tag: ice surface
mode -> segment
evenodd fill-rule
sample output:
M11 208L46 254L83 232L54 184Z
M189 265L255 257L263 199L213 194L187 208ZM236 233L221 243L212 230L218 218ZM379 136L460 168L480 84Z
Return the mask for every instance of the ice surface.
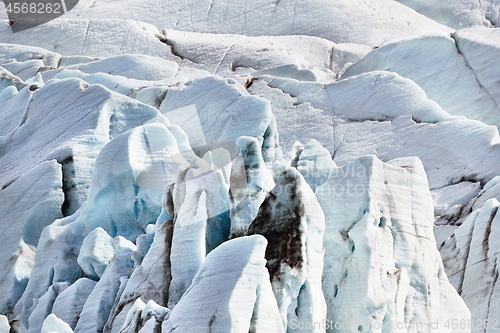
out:
M65 322L68 323L71 328L75 328L76 325L84 305L96 284L96 282L87 278L81 278L76 281L70 286L59 294L53 304L52 313Z
M4 90L6 88L10 86L14 86L18 89L22 88L24 85L24 83L22 79L18 77L2 66L0 66L0 92Z
M137 251L137 245L132 242L126 239L126 238L122 236L118 236L114 238L113 243L114 251L116 256L117 256L123 253L132 253ZM149 226L149 224L146 228L146 230Z
M498 276L498 260L499 252L498 243L500 219L498 212L499 202L494 198L485 201L484 205L469 215L450 237L440 244L440 250L446 270L451 282L458 291L468 306L474 319L482 322L498 320L500 313L500 304L497 299L500 292L497 284ZM493 328L487 328L483 332L493 332Z
M285 332L281 320L276 302L272 294L264 255L267 242L264 237L257 235L233 239L221 245L209 254L194 278L191 285L177 305L172 310L168 319L162 323L162 333L173 332L246 332L250 331L276 333Z
M29 60L30 61L20 62L14 61L6 63L1 64L2 67L7 70L14 75L23 80L27 80L36 75L36 74L41 68L45 67L43 61L39 59Z
M114 240L105 230L100 227L97 227L86 236L81 246L77 260L80 266L88 278L89 277L97 281L101 277L109 262L115 255L114 244Z
M169 113L180 108L194 104L196 108L206 143L210 145L216 143L235 143L240 136L262 137L263 141L261 145L264 159L267 163L279 156L278 136L275 119L268 101L255 96L250 96L244 88L233 79L223 79L215 77L209 77L195 80L186 87L174 87L169 90L159 109L166 117L170 119ZM172 123L177 124L182 128L191 124L191 120L173 118ZM190 142L192 146L196 149L196 142Z
M191 283L196 273L204 261L207 254L229 238L231 221L229 213L230 205L228 192L229 186L220 170L213 171L210 165L202 160L198 159L191 162L190 168L180 171L173 192L173 204L175 213L171 252L172 278L169 289L168 307L173 308L178 302Z
M434 102L428 99L425 94L415 83L396 74L385 72L371 72L335 82L326 86L316 83L300 82L290 79L267 77L264 81L273 89L266 88L258 81L252 85L250 92L265 96L274 102L272 106L280 133L280 141L287 152L294 139L305 137L305 142L313 138L329 150L338 165L344 165L355 158L374 153L383 160L401 157L417 156L423 161L432 189L454 184L463 180L487 182L497 174L497 165L489 156L497 156L499 138L497 129L479 122L450 116ZM287 99L289 104L282 105L282 99Z
M77 6L65 16L92 19L116 19L127 18L150 23L161 29L166 28L187 31L215 33L235 33L248 36L277 35L305 35L321 37L336 42L351 42L376 46L398 39L438 32L447 33L451 30L397 2L388 0L352 1L344 0L333 3L326 0L297 2L286 0L277 2L273 0L261 0L252 2L238 1L216 1L210 2L198 0L187 3L182 0L171 1L167 7L160 1L151 1L146 4L136 0L127 0L119 6L112 0L80 0Z
M167 184L173 181L175 176L165 171L158 173L148 173L149 168L156 163L164 166L166 171L170 168L177 170L180 161L171 158L179 153L178 142L163 124L149 124L135 128L114 139L102 149L96 162L94 178L90 187L89 196L83 207L70 217L57 221L45 229L40 239L32 275L27 288L17 307L16 311L24 321L31 311L33 301L42 295L53 282L65 281L71 283L77 280L83 273L77 262L77 257L84 238L95 228L100 227L113 237L119 234L132 241L142 234L147 225L155 222L161 208L161 197L163 190L139 186L136 180L142 176L152 178L156 182Z
M494 198L500 201L500 177L496 176L483 187L476 197L475 197L469 201L467 206L464 209L464 213L468 214L469 213L476 210L481 208L488 200Z
M19 32L14 34L9 26L5 24L0 24L0 43L19 44L43 48L51 52L56 52L61 55L68 56L108 57L123 54L144 54L161 57L168 55L168 46L162 43L155 35L159 34L158 29L147 23L123 20L121 16L114 20L109 20L109 15L102 20L66 19L53 20L37 27Z
M124 322L120 330L120 332L137 332L140 328L140 322L139 320L141 316L142 311L145 307L146 304L140 299L142 298L138 298L134 303L128 312Z
M476 198L481 192L481 183L479 182L464 181L456 184L451 184L451 185L436 189L432 191L432 195L434 204L434 212L435 216L442 216L444 219L444 223L448 224L450 222L458 219L471 201L477 201ZM438 224L442 224L437 221L435 222Z
M324 328L318 328L303 330L293 326L299 323L320 323L326 320L326 305L324 296L321 289L323 266L323 234L325 230L325 218L322 210L313 192L300 173L295 168L289 167L277 178L276 185L267 195L248 231L248 235L257 234L263 235L269 241L266 251L267 267L270 273L273 292L276 298L283 324L287 328L287 332L324 332Z
M399 159L384 163L373 156L367 156L332 171L326 183L316 189L316 194L325 214L326 222L325 239L325 264L323 272L323 289L328 307L327 319L346 325L342 332L368 331L383 327L397 327L397 323L420 323L421 328L411 327L408 332L430 331L432 324L437 321L443 323L448 319L470 319L470 314L462 299L449 283L444 272L433 234L433 205L422 163L416 158ZM439 331L468 332L467 328L452 330L440 325Z
M144 300L147 302L152 300L156 303L166 305L168 301L169 291L169 287L172 278L171 269L171 249L173 229L173 225L171 220L158 224L154 235L154 239L152 244L140 265L135 267L123 291L120 296L115 302L111 311L112 315L108 321L107 326L114 328L113 332L125 325L126 317L136 299Z
M10 326L7 316L3 315L0 315L0 332L9 332L11 327Z
M13 61L22 63L35 60L41 60L44 66L51 67L57 67L59 62L61 58L60 54L46 50L42 48L24 45L19 45L7 43L0 43L0 64L6 64Z
M161 324L165 318L170 312L170 310L159 305L151 299L146 305L139 297L130 309L120 331L124 333L130 333L141 332L145 333L149 332L152 333L161 331Z
M95 159L100 149L111 139L129 129L161 115L153 108L110 91L99 85L90 86L83 81L75 79L54 80L40 88L34 88L34 92L24 95L18 94L13 98L30 98L21 118L16 126L0 140L1 148L0 168L2 168L0 183L4 186L43 161L55 159L62 164L66 199L65 214L75 212L87 197L88 185L92 178ZM20 166L18 162L22 155L24 162Z
M449 37L439 36L437 37L423 37L386 45L374 50L358 62L346 70L341 78L345 78L372 71L381 70L395 72L414 81L424 90L428 98L438 103L448 114L465 116L471 119L477 119L491 125L500 126L500 110L494 98L476 76L475 72L470 67L455 45L455 40ZM437 48L440 52L434 52Z
M10 311L21 296L28 282L34 260L34 251L44 227L48 225L61 216L61 209L64 199L62 188L62 174L60 165L53 160L42 163L25 173L11 184L0 192L0 201L3 207L3 212L0 222L3 227L3 231L0 236L0 252L5 255L0 257L0 282L2 293L0 300L0 312L4 313Z
M205 34L165 29L161 33L171 47L172 53L183 60L185 65L198 66L214 74L231 74L231 72L246 72L250 69L258 70L280 66L285 64L322 69L330 69L336 73L342 70L347 64L355 62L371 50L368 46L356 44L336 44L325 39L309 36L281 36L249 37L240 35L222 34ZM295 46L300 44L304 46L298 50Z
M77 333L98 333L102 331L111 313L120 285L120 277L129 277L133 269L134 265L130 253L124 253L113 258L110 262L108 266L88 297L79 315L78 321L74 331Z
M485 6L482 1L468 0L446 0L438 2L427 0L397 0L397 1L438 22L456 29L466 28L473 26L489 26L491 23L486 20L484 10Z
M321 146L315 139L311 139L303 148L298 157L297 168L313 191L319 186L326 182L331 171L338 166L333 161L328 150Z
M352 325L344 332L446 332L445 320L498 319L496 212L500 195L499 185L498 72L492 61L499 57L498 30L479 26L498 25L499 0L447 0L432 4L427 0L311 1L272 0L244 1L150 1L83 0L65 17L14 35L7 25L0 25L0 201L2 226L0 272L0 309L15 332L66 331L70 326L80 333L219 332L330 332L322 318ZM278 230L276 237L244 236L255 217L261 233ZM290 223L303 242L293 252L286 228ZM320 215L325 210L327 230L324 243ZM414 328L390 329L389 324L405 322ZM456 288L472 311L472 317L452 286ZM298 328L300 322L317 323L311 328ZM438 327L418 328L418 324L439 323ZM272 251L281 253L277 270ZM445 260L443 268L434 238ZM478 26L454 32L453 27Z
M452 35L456 42L457 48L462 55L467 64L473 71L478 82L488 93L495 101L498 106L500 103L500 97L498 93L498 89L500 70L495 66L491 66L488 60L500 56L500 28L492 29L484 29L476 28L474 29L465 29L458 31Z
M260 206L264 200L266 195L275 185L271 175L266 166L262 156L262 152L258 140L254 138L242 136L236 141L236 145L240 148L241 158L235 159L232 166L231 185L231 237L246 235L249 226L257 215ZM235 186L234 182L238 182L237 177L243 177L245 186ZM237 174L244 170L244 175Z
M40 331L44 321L47 316L51 314L53 305L58 295L59 295L66 289L70 286L68 282L61 282L53 284L49 287L47 291L43 296L36 300L35 305L34 311L30 315L28 323L30 324L25 326L29 327L29 331L34 333Z
M78 65L66 66L69 69L77 69L85 73L91 74L100 73L98 72L114 75L118 75L133 79L154 81L174 77L179 69L178 65L174 62L160 58L146 55L133 54L110 57L100 60Z
M489 20L492 25L496 27L499 27L500 23L500 1L498 0L487 0L481 2L483 11L486 19Z
M41 333L55 333L53 332L62 333L73 333L73 331L69 325L61 319L59 318L54 314L51 314L47 316L47 317L44 321L41 329Z

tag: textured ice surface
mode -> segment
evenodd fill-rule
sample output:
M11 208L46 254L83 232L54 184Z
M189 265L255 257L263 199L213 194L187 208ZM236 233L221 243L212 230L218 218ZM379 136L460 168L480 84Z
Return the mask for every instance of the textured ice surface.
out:
M248 234L261 234L269 241L266 250L267 267L270 274L273 292L276 298L284 327L290 332L302 331L293 327L298 323L320 323L326 320L326 303L321 287L323 264L323 235L325 228L325 218L321 208L313 192L300 173L295 168L289 167L277 178L276 185L267 195L259 210L258 214L248 229ZM316 327L308 332L324 332L324 329Z
M179 153L177 140L163 124L151 124L135 128L118 137L103 148L96 162L94 179L90 188L89 198L81 209L71 216L57 221L44 230L39 242L37 256L29 284L26 291L17 306L17 313L21 314L20 318L26 318L32 310L33 300L41 296L52 283L63 281L74 283L83 273L77 261L77 257L84 238L95 228L100 227L113 237L119 234L134 241L145 229L148 224L154 223L161 209L161 196L163 191L146 187L139 187L137 180L145 170L158 163L167 169L171 167L176 170L180 162L171 157ZM151 177L157 182L169 183L173 178L160 170L159 174L146 172L147 177Z
M58 315L52 314L51 314L47 316L47 317L44 321L41 329L41 333L52 333L56 332L61 333L73 333L73 331L69 325L61 319L56 316Z
M87 197L88 185L92 178L95 159L100 149L111 139L129 129L161 115L153 108L110 91L99 85L90 86L83 81L75 79L53 80L44 86L34 85L33 89L26 87L27 92L25 98L29 100L25 108L17 116L19 122L0 138L1 150L0 167L2 171L0 178L2 186L10 183L22 174L45 160L55 159L62 165L64 181L63 187L66 193L65 214L72 213L78 209ZM20 166L18 162L22 155L24 161ZM13 98L21 97L22 91Z
M0 315L0 331L4 332L8 332L9 331L11 327L8 320L7 316L3 315Z
M493 59L498 58L498 29L480 27L498 24L499 1L83 1L63 18L14 35L7 25L0 25L0 217L3 228L0 266L0 313L5 314L16 332L66 331L54 313L77 332L323 332L326 327L297 328L298 320L321 321L322 318L353 323L345 332L391 331L389 324L398 322L414 325L393 332L422 332L417 322L440 321L432 331L446 331L447 319L468 320L469 313L451 285L455 287L471 309L472 318L483 321L499 318L495 234L499 198L498 71ZM301 222L294 230L304 240L289 256L285 246L296 244L276 221ZM244 236L258 213L257 223L267 238ZM283 264L278 269L266 253L277 251ZM325 240L317 219L323 209L326 217ZM276 190L299 184L297 191L276 194ZM442 250L444 271L436 248ZM454 32L452 28L474 26ZM325 315L323 297L329 306Z
M266 262L264 255L267 243L264 237L257 235L242 237L231 240L221 245L209 254L194 278L192 283L178 304L172 310L169 319L163 322L162 333L174 332L246 332L250 331L276 333L285 332L281 320L276 302L272 294L268 271L265 267Z
M171 1L167 7L160 1L152 1L145 4L136 0L129 0L118 6L114 0L102 0L98 1L80 0L77 6L66 17L81 17L89 19L120 19L125 18L152 23L160 29L167 28L186 31L218 33L235 33L248 36L269 35L310 35L324 38L337 42L354 42L376 46L392 40L437 32L447 32L451 30L397 2L388 0L352 1L307 1L297 2L286 0L281 1L263 0L250 2L240 1L198 1L186 2L181 0Z
M318 200L325 213L326 222L325 239L325 258L323 274L323 290L328 307L327 319L346 324L349 328L340 331L349 332L375 330L377 326L397 327L397 323L420 323L422 328L408 325L407 332L430 331L433 322L444 322L449 319L470 319L470 314L464 302L448 281L435 242L433 231L433 214L432 201L422 163L416 158L399 159L384 163L373 156L367 156L332 171L326 183L316 189ZM467 328L453 329L440 326L439 331L468 332Z
M146 54L161 57L168 53L168 46L164 44L155 36L159 31L152 25L140 22L121 20L121 17L116 20L108 20L108 16L103 20L86 20L82 19L64 20L53 20L37 27L13 34L11 28L5 24L0 25L0 43L19 44L38 47L67 56L78 56L107 57L122 54Z
M329 69L336 73L340 72L346 66L355 62L371 50L368 46L356 44L337 44L325 39L309 36L300 35L296 36L258 36L252 37L230 34L206 34L164 29L162 33L173 54L184 60L184 64L192 66L198 66L214 74L231 74L231 72L247 72L251 69L258 70L263 70L284 65L294 65L299 67L314 68L318 71ZM299 49L295 48L298 44L303 46Z
M196 273L200 268L207 254L219 245L228 239L231 225L229 213L230 206L228 192L229 185L220 170L214 172L209 164L203 160L194 159L188 169L180 171L179 176L173 189L174 223L174 231L172 239L171 257L172 269L172 280L170 284L168 304L169 308L173 308L179 301L191 283Z
M54 302L59 295L70 286L68 282L58 282L60 283L55 283L49 287L45 294L34 302L34 309L30 315L26 325L24 326L29 327L29 332L38 332L41 328L46 317L51 314Z
M169 90L160 107L160 111L175 124L179 125L189 134L189 130L185 128L192 125L192 118L197 117L202 125L201 128L206 144L210 145L216 143L235 143L240 136L260 137L263 139L261 144L264 161L269 162L275 159L279 154L278 134L275 119L268 101L262 98L252 96L237 82L233 79L223 79L215 77L209 77L195 80L186 87L174 87ZM172 111L195 104L197 114L188 118ZM190 137L190 142L193 148L198 146Z
M311 139L303 148L296 162L297 168L313 191L319 186L326 182L331 171L337 167L333 161L328 150L321 146L317 140Z
M77 260L80 266L86 275L91 278L97 280L101 277L109 262L115 255L113 238L103 229L101 227L97 227L85 237L81 246Z
M497 129L479 122L450 116L434 102L428 99L423 91L415 83L396 74L385 72L372 72L352 77L324 86L320 84L273 77L262 78L267 82L266 87L258 81L248 90L261 96L266 96L273 101L272 107L280 133L280 139L286 152L294 141L299 138L302 143L313 138L330 151L337 165L344 165L355 158L370 154L374 154L384 160L401 157L417 156L423 161L431 189L438 188L466 180L487 182L498 173L496 160L499 153L499 138ZM283 100L289 100L284 106Z
M245 235L251 222L253 221L257 214L260 206L264 200L267 192L271 190L275 185L271 175L265 164L262 155L262 151L256 138L242 136L236 141L241 153L241 159L237 159L233 162L231 180L234 181L238 176L245 179L246 186L231 186L231 237ZM244 175L237 174L244 169ZM237 164L241 164L240 168Z
M133 79L154 81L169 78L175 76L179 68L176 63L156 57L145 55L122 55L118 56L110 57L104 59L83 64L68 66L65 68L72 69L77 69L85 73L91 74L100 73L105 73L113 75L118 75Z
M468 62L457 49L454 39L443 36L437 37L424 37L386 45L371 52L360 61L347 69L341 78L345 78L364 73L379 70L395 72L414 81L424 90L428 98L439 104L443 110L452 115L460 115L479 120L491 125L500 126L500 110L496 100L476 76L476 72L468 66ZM498 54L498 49L493 48L494 53L489 55ZM439 48L439 52L434 51Z
M77 333L97 333L102 331L111 313L120 285L120 277L129 277L134 266L130 253L125 253L112 259L108 266L88 297L79 315L78 321L74 331Z
M499 250L497 242L500 231L500 224L498 210L499 202L493 198L486 201L483 205L468 216L452 235L440 244L440 249L445 267L451 282L458 291L468 306L474 319L482 322L498 320L500 313L500 305L498 297L500 290L497 284L498 278L498 270ZM493 327L488 327L483 332L493 332Z
M154 235L154 239L152 244L140 265L135 267L121 295L116 299L106 327L113 327L115 332L125 324L126 316L138 297L146 302L151 301L164 305L168 302L169 290L169 286L172 278L171 271L171 249L173 229L173 225L171 220L158 224Z
M500 97L498 91L500 70L496 66L492 66L489 62L489 59L497 58L500 54L500 28L492 29L478 28L472 29L464 29L456 32L451 36L455 39L458 51L461 53L464 59L473 72L478 82L488 93L495 101L497 105L500 104Z
M87 278L81 278L59 294L53 304L52 313L65 322L70 325L73 329L76 325L84 305L96 284L96 282Z
M0 222L3 227L3 231L0 235L0 251L3 255L0 260L0 282L2 293L0 300L0 312L4 313L10 311L21 296L27 284L33 266L35 253L34 251L44 227L50 224L56 219L62 217L61 209L64 199L62 188L62 174L60 165L53 160L42 163L26 173L0 192L0 200L3 212Z
M459 29L474 26L498 27L500 22L499 19L500 1L496 0L484 0L480 1L470 0L445 0L438 3L430 0L399 0L397 1L436 21L451 27L455 29Z
M490 1L484 1L468 0L445 0L437 2L429 0L397 0L397 1L438 22L456 29L465 28L472 26L489 26L490 24L485 17L485 5Z

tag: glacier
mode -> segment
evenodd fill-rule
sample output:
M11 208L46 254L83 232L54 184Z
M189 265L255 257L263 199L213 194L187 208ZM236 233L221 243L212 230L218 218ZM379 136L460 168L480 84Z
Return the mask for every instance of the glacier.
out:
M0 333L165 333L169 332L256 333L298 333L363 332L372 333L495 332L500 326L500 290L498 286L500 179L500 72L494 64L500 53L499 0L310 1L271 0L149 1L82 0L62 17L14 34L9 24L0 23L0 252ZM4 5L0 3L0 18L7 19Z

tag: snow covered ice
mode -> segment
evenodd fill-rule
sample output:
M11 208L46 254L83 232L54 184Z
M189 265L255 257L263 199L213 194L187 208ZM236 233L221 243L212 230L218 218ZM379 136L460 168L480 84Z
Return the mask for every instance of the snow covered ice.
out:
M500 72L495 60L500 58L500 1L496 0L362 0L152 1L81 0L62 17L16 33L9 24L0 23L0 319L0 333L135 333L200 332L225 333L360 332L373 333L496 332L500 327L499 251L500 213ZM6 6L0 4L0 19L7 20Z

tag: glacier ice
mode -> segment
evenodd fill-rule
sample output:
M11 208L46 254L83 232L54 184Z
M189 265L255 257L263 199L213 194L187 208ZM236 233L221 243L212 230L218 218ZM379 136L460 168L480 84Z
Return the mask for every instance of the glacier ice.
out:
M438 3L427 0L397 0L397 1L438 22L456 29L465 28L473 26L489 26L489 23L485 17L484 9L485 5L478 1L470 0L460 0L456 1L450 0L441 1Z
M497 105L500 103L500 98L498 95L498 77L500 73L496 67L488 65L488 60L497 57L500 53L500 44L499 39L500 33L500 29L490 29L472 28L470 29L463 29L455 32L452 36L456 42L456 46L461 55L463 56L465 61L474 73L478 82L488 93L495 101Z
M179 66L174 62L152 56L140 54L125 54L127 55L122 55L110 57L103 59L82 64L77 64L64 67L68 69L76 69L88 74L104 73L122 76L132 79L153 81L162 80L168 78L174 77L179 70Z
M52 309L52 313L65 322L73 329L76 325L79 317L84 305L96 284L96 282L87 278L81 278L76 281L58 295L53 304Z
M447 112L452 115L460 115L479 120L491 125L500 126L500 111L495 100L482 83L477 79L475 74L457 48L454 39L444 36L430 36L402 41L386 45L374 50L358 62L350 67L342 74L342 79L363 73L379 70L396 72L402 76L411 79L421 87L429 98L437 103ZM441 51L437 53L433 51L437 49Z
M451 283L458 291L470 309L472 317L477 321L483 323L488 321L494 323L499 318L500 310L500 305L498 301L499 289L497 285L498 275L498 269L497 265L499 250L496 240L499 232L499 221L498 208L500 204L495 198L490 198L479 208L473 211L450 236L439 245L445 267ZM483 327L484 332L493 332L495 324L490 327Z
M92 178L94 162L100 149L111 139L131 128L161 115L156 109L112 92L99 85L89 85L83 81L76 79L55 80L35 90L18 123L10 132L0 138L2 158L0 160L0 166L3 171L0 177L0 182L4 185L45 160L55 159L62 164L64 181L63 187L66 196L65 213L69 215L78 209L87 197L89 183ZM24 156L25 163L18 165L19 156ZM21 96L22 91L13 98Z
M75 333L97 333L102 331L112 311L120 286L120 278L125 277L129 277L134 267L130 253L124 253L115 257L111 260L103 274L89 295L79 314L78 320L74 329Z
M52 314L51 314L47 316L47 317L44 321L41 329L41 333L52 333L56 332L61 333L73 333L73 331L69 325L61 319L56 316L58 315Z
M78 263L87 277L97 280L101 277L109 262L115 255L113 238L101 227L97 227L86 236L83 241L77 258Z
M89 0L80 0L78 5L66 15L72 22L74 18L99 19L121 19L125 17L129 19L143 21L153 24L160 29L167 28L179 30L209 33L224 33L251 36L286 35L305 35L321 37L336 42L356 42L373 46L397 39L413 37L434 32L446 33L453 30L432 20L397 2L388 0L352 1L345 0L332 3L328 1L306 1L299 3L288 1L261 0L256 2L232 1L211 2L195 1L188 3L182 0L172 1L167 7L160 1L155 1L145 4L127 0L126 5L116 8L114 1L104 0L93 2Z
M82 0L64 17L14 35L7 24L0 25L0 205L2 226L0 272L0 330L20 333L45 331L110 333L207 332L390 332L475 331L467 328L452 329L452 320L494 321L499 316L495 238L499 193L498 71L493 63L498 51L498 0L445 0L435 4L428 0L310 1L296 2L288 0L228 1L149 1ZM301 251L278 256L284 262L276 272L271 253L290 237L276 221L300 221ZM276 193L292 184L299 186L294 193ZM296 258L302 267L291 267ZM268 235L276 227L277 237Z
M445 224L449 224L453 219L458 220L461 216L462 212L467 210L470 202L477 202L477 197L482 191L480 182L468 181L463 181L461 182L433 190L431 194L432 194L434 205L434 212L435 216L442 216ZM435 221L435 224L442 224L438 221Z
M231 174L231 191L230 195L231 203L231 237L241 236L246 234L249 226L256 216L260 206L264 200L266 195L275 185L271 175L267 169L262 155L262 151L259 141L255 138L243 136L237 139L236 144L240 150L240 158L236 158L233 162ZM246 184L242 186L237 186L238 177L244 178ZM239 174L244 170L244 175Z
M276 185L267 195L251 225L248 230L248 235L257 234L263 235L268 241L266 252L267 267L271 277L272 289L277 301L283 325L288 332L301 332L292 326L296 323L320 323L326 320L326 303L321 287L323 264L323 235L325 228L325 219L321 208L313 192L299 172L291 167L284 170L277 180ZM303 332L325 332L320 328L314 328Z
M285 64L318 69L330 69L336 73L340 72L347 64L356 62L372 49L366 45L343 43L337 44L321 38L300 35L296 36L258 36L250 37L228 34L209 34L210 38L202 38L208 34L205 34L165 29L161 33L171 47L172 53L183 60L184 65L203 68L213 74L229 74L233 71L244 73L254 70L264 70ZM301 44L303 48L297 49L296 44Z
M12 86L16 87L18 89L22 88L24 85L24 83L22 79L18 77L2 66L0 66L0 92L7 88L7 87Z
M122 236L116 236L113 240L113 247L115 255L117 256L123 253L133 253L137 251L137 247L134 243ZM153 224L148 224L147 228ZM148 232L146 229L146 234Z
M170 314L170 310L157 304L155 301L151 300L145 304L141 298L137 298L133 305L128 312L120 332L126 333L130 332L131 333L140 332L145 333L149 332L152 333L161 331L161 325L165 318Z
M180 162L172 157L179 153L177 141L164 125L159 123L140 126L127 132L111 141L102 149L96 162L94 178L89 190L89 197L81 209L69 217L59 220L45 229L40 238L32 274L25 293L18 303L16 312L20 314L20 318L26 318L32 310L33 300L41 296L52 283L63 281L72 283L82 276L83 272L77 262L78 253L85 237L93 230L100 227L113 237L119 234L132 241L144 232L147 225L155 222L161 208L162 190L139 186L136 181L139 175L155 163L162 165L167 169L171 167L176 170ZM147 174L159 183L172 181L174 176L162 172Z
M0 311L3 313L11 311L26 287L34 262L35 250L43 228L50 224L56 219L62 217L61 209L64 199L62 188L62 174L60 165L56 161L52 160L42 163L22 175L11 184L0 191L0 201L3 207L3 213L0 222L4 229L0 236L0 252L5 255L1 257L0 262L2 269L0 275L0 287L2 291L2 296L0 302ZM37 199L33 203L33 198Z
M263 137L262 151L265 162L270 162L279 156L278 136L275 119L267 100L254 96L250 96L244 88L233 79L221 79L214 76L195 80L185 87L172 87L167 93L160 107L160 111L168 118L170 113L180 108L194 104L201 124L204 137L207 144L222 142L235 143L238 137L242 136ZM183 129L191 124L191 120L178 119L171 122L177 124ZM190 137L190 142L193 148L197 148L196 141L192 142ZM217 95L218 99L213 99L213 95Z
M0 43L0 64L12 62L13 61L22 63L27 61L40 60L42 61L44 66L56 68L61 58L60 54L38 47L23 45L7 43Z
M169 286L172 280L171 263L171 255L172 237L174 230L172 222L173 221L169 220L157 225L154 235L154 240L140 265L136 265L131 274L122 291L115 301L109 318L106 326L110 328L120 328L125 325L126 317L133 306L135 301L139 299L146 301L146 302L153 301L158 304L167 305L169 294Z
M24 326L28 327L30 333L33 332L34 333L40 331L41 328L46 317L51 314L54 302L59 295L71 285L66 282L58 282L50 286L44 295L35 301L34 308Z
M228 239L230 230L229 203L228 189L229 185L224 178L220 170L213 171L210 165L203 160L196 159L191 162L190 168L180 171L173 191L174 221L174 229L171 248L172 278L169 288L169 297L168 304L169 308L175 306L188 287L209 252Z
M89 20L83 19L61 20L53 20L29 30L22 31L14 34L7 24L0 25L0 42L43 48L53 53L57 52L65 56L75 56L108 57L123 54L144 54L161 57L168 55L168 46L160 41L156 35L160 33L156 27L146 23L121 19L109 20L107 16L105 20Z
M369 332L379 330L383 327L397 327L398 323L405 323L408 332L431 331L433 323L440 322L443 326L446 320L467 320L471 318L468 308L448 281L435 242L433 231L433 214L432 201L423 165L416 158L401 158L384 163L374 156L366 156L332 171L327 182L315 189L318 200L325 213L326 225L324 242L325 246L323 278L323 289L328 308L327 319L340 324L342 332ZM455 332L468 332L467 328L451 330ZM441 325L439 331L451 331ZM415 322L422 326L417 327L410 325Z
M268 272L265 266L266 261L264 255L267 242L264 237L257 235L232 239L222 244L213 251L209 253L185 294L172 310L168 319L162 323L162 333L175 332L263 332L276 333L285 332L281 320L276 302L272 295Z
M332 170L337 167L335 163L332 159L328 150L321 146L317 140L311 139L303 148L300 152L296 164L297 164L296 168L302 175L313 191L315 191L318 186L320 186L326 182Z

